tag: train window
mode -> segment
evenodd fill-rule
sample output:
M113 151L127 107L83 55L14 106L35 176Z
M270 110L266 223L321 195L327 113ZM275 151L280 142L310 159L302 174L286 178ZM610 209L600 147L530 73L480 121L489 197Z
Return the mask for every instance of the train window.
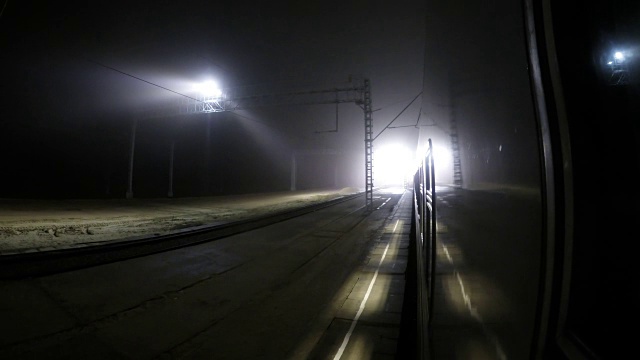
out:
M571 147L574 209L572 250L568 258L571 262L571 281L566 309L565 336L586 353L602 359L615 358L634 347L633 325L638 319L639 290L637 284L640 273L635 257L629 249L637 240L636 229L640 191L637 184L637 175L640 165L640 2L634 0L597 1L550 1L558 64L565 102Z
M635 51L626 49L622 50L611 50L603 54L601 66L606 80L608 81L608 85L625 85L637 81L635 78L636 72L634 68L637 62Z

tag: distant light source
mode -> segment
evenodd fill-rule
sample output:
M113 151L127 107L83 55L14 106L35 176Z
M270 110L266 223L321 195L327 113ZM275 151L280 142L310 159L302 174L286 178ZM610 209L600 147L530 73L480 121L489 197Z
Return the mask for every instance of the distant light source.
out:
M624 61L625 58L623 53L619 51L618 51L614 53L614 57L616 60L621 62Z
M451 170L453 166L453 158L452 153L447 147L435 145L433 149L434 155L434 165L436 173L437 174L443 174ZM502 146L499 150L502 151Z
M220 98L222 94L222 91L214 81L206 81L195 86L195 90L199 92L203 97L208 98Z
M441 145L434 144L432 149L433 155L435 178L436 184L449 183L453 180L453 155L451 150ZM415 172L423 160L427 150L427 147L420 147L417 152L417 157L415 161L415 168L413 171Z
M375 151L373 159L374 179L375 183L382 185L403 185L407 176L411 175L413 161L411 153L407 148L401 145L386 145Z

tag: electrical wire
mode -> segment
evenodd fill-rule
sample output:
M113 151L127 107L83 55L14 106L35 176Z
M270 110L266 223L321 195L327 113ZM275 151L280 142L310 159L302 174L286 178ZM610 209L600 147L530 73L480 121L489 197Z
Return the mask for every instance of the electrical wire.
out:
M418 126L422 112L422 104L419 110L418 117L416 122L415 127L418 128Z
M84 59L87 61L103 67L119 73L130 77L135 79L157 87L162 89L179 95L199 102L205 103L204 101L200 100L179 92L170 89L160 85L154 83L133 75L109 66L90 59Z
M8 0L5 0L5 2L2 8L2 10L0 10L0 18L1 18L8 3Z
M420 91L408 105L401 111L400 112L386 127L375 136L372 140L373 141L383 133L394 121L398 119L403 112L416 100L418 99L418 98L422 93L422 91Z
M401 128L412 127L419 128L419 124L422 110L422 107L420 107L420 111L419 109L417 120L415 125L410 125L392 126L394 127L388 126L388 128Z

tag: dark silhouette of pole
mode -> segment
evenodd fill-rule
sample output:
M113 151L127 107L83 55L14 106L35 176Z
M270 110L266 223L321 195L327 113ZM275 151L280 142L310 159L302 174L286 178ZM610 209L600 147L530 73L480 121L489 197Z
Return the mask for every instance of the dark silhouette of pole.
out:
M128 188L126 194L126 198L129 199L133 197L132 183L133 175L134 156L135 146L135 142L137 123L137 119L134 118L132 125L130 145L129 167L128 180Z

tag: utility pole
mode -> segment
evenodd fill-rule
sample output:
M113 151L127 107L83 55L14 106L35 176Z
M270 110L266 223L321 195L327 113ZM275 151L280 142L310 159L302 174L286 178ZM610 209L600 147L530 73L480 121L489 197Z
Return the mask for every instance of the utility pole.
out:
M133 181L133 174L134 158L135 142L137 123L137 118L134 118L132 122L132 126L130 138L130 150L129 161L128 182L128 186L126 194L126 198L129 199L133 197L133 191L132 187Z
M291 183L290 190L293 191L297 190L297 177L298 159L303 156L308 155L337 155L341 152L331 149L309 149L293 150L291 158ZM335 186L337 183L337 164L333 175L333 182Z
M363 104L365 136L364 135L365 149L365 194L367 210L372 211L373 187L373 130L372 111L371 86L368 78L364 80L363 96L362 100Z
M173 197L173 175L174 171L173 169L174 161L175 145L175 141L176 140L172 139L170 144L169 173L169 187L167 195L169 198Z
M297 160L296 151L292 152L291 161L291 180L290 191L296 191L297 189Z

